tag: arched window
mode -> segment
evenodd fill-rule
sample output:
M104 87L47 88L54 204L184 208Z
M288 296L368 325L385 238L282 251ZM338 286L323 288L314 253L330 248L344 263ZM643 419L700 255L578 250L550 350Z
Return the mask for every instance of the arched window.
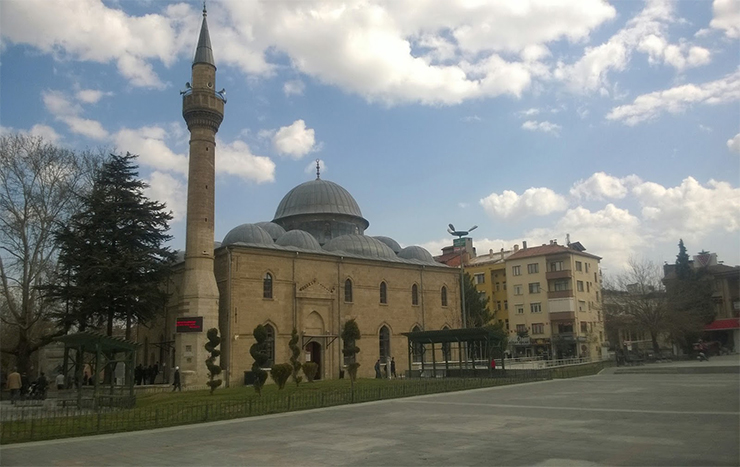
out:
M424 351L423 344L416 342L414 342L412 349L412 361L417 363L422 361L423 351ZM411 332L420 332L421 330L419 326L414 326Z
M387 304L387 286L385 282L381 282L379 291L380 293L380 303L383 304Z
M443 358L446 362L447 361L451 360L451 346L449 342L444 342L446 343L442 343L442 350ZM444 325L443 330L449 330L449 326L445 326Z
M264 325L267 336L265 343L266 343L266 351L268 358L268 360L265 365L266 368L270 368L273 366L275 359L275 330L270 324Z
M418 305L419 303L419 299L418 288L417 284L413 284L412 286L411 293L411 297L412 305Z
M382 326L379 332L379 357L381 362L384 363L390 359L390 332L387 326Z
M444 285L441 290L441 305L444 307L448 306L447 291L447 289Z
M272 276L269 272L265 274L263 280L263 298L269 299L273 299L273 280Z
M353 301L353 295L352 282L349 278L345 280L344 289L344 301L348 303L354 302Z

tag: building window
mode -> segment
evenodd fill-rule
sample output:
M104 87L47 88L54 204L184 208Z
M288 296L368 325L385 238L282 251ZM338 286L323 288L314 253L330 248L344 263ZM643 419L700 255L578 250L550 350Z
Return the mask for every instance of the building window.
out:
M474 274L474 280L475 284L481 284L485 283L485 274L483 273L478 273Z
M272 325L268 324L264 326L266 333L267 337L265 341L266 352L268 359L265 368L270 368L273 366L275 357L275 331Z
M585 322L581 322L581 333L586 333L588 332L588 328L587 324L589 323Z
M553 290L556 291L564 291L568 290L570 284L570 280L558 280L553 282Z
M598 303L599 299L599 293L600 292L596 291L596 300Z
M589 271L589 265L590 267L589 263L585 263L585 272L588 273Z
M532 330L532 334L544 334L544 324L542 323L534 323L531 328Z
M517 265L518 266L512 266L512 275L517 276L521 275L521 266Z
M541 303L537 302L535 303L531 303L530 305L530 309L531 313L538 313L542 312L541 305Z
M424 349L422 344L418 342L414 342L412 348L412 361L417 363L422 361L423 351ZM418 326L414 326L411 332L420 332L421 330Z
M495 284L495 289L496 291L500 291L500 284L501 283L497 282Z
M344 301L348 303L354 302L353 301L353 295L352 282L350 279L346 279L344 287Z
M535 274L539 272L538 263L532 263L527 265L528 274Z
M263 280L263 298L268 299L273 299L273 279L271 273L265 273Z
M505 319L505 326L507 333L510 329L510 324L508 319Z
M562 271L563 269L563 262L561 261L554 261L550 263L549 264L549 269L551 272Z
M503 283L503 289L504 291L507 290L507 286L505 280Z
M390 332L387 326L382 326L379 332L379 355L381 362L385 362L390 360Z
M558 324L558 333L562 334L565 333L573 333L573 323L565 323L563 324Z
M380 301L381 304L387 304L387 286L385 282L381 282L379 289Z
M578 301L579 311L582 311L580 312L586 311L586 302L582 300L580 300Z
M504 309L508 311L508 301L506 300L504 300Z
M515 304L516 313L519 314L524 314L524 309L523 304L517 304L516 306Z
M584 290L584 285L583 281L577 281L577 291L579 292L583 292Z
M517 324L516 326L516 330L517 334L524 335L528 334L527 333L527 329L525 324Z
M597 274L596 272L592 273L594 274L594 283L598 283L598 279Z
M514 291L514 295L521 295L523 294L522 289L522 285L515 285L513 291Z
M448 306L447 291L446 287L444 285L441 290L441 306L445 307Z
M419 301L418 286L415 284L412 285L411 293L411 297L412 305L419 305Z
M575 262L576 271L582 271L582 262L578 261Z
M501 301L497 301L497 309L499 312L502 308L502 303Z
M529 283L529 293L532 294L536 294L540 293L540 283L538 282L534 282L536 283Z

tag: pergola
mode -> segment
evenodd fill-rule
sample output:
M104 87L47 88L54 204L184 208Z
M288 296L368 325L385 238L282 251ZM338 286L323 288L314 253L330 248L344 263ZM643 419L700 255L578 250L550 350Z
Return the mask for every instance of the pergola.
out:
M431 345L431 367L432 377L436 377L438 371L436 347L438 343L442 353L444 368L444 376L457 373L461 377L467 373L474 374L479 370L491 371L491 362L498 339L493 331L483 328L465 328L461 329L449 329L401 333L408 338L408 357L409 367L411 371L413 356L421 354L421 375L425 372L427 363L424 355L427 351L427 347ZM457 348L457 362L451 361L452 347L455 343ZM479 363L476 369L475 353L480 355L484 361Z
M85 354L93 354L95 358L92 362L93 388L93 403L96 408L104 397L108 398L110 405L114 405L113 399L114 384L110 384L110 396L104 396L100 393L99 372L109 367L112 372L117 363L125 363L125 386L128 390L128 403L132 404L134 400L134 371L136 351L140 344L120 338L107 336L96 332L85 331L59 337L54 340L64 343L65 347L64 351L63 372L66 379L70 365L75 369L75 380L77 384L77 405L82 406L82 394L83 390L82 377ZM71 359L70 352L71 348L76 351L75 360Z

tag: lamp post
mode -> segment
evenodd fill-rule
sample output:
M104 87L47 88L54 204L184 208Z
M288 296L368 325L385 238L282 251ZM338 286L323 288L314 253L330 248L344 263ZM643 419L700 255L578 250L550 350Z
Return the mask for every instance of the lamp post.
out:
M463 255L466 247L465 243L460 250L461 283L462 314L462 327L467 329L467 318L465 298L464 268L464 260ZM457 239L460 240L478 227L476 224L466 231L460 230L461 231L456 230L453 224L448 224L448 233L459 238ZM453 241L453 247L455 246Z

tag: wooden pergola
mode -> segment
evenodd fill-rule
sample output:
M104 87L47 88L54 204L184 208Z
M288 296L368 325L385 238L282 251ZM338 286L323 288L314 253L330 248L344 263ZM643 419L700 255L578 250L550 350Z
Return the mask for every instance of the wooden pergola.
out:
M421 354L421 371L419 375L424 374L426 361L425 355L430 345L432 358L431 367L432 377L437 377L437 364L436 353L437 343L442 351L444 363L444 377L454 373L460 376L479 373L479 370L486 370L491 373L491 362L498 339L493 331L483 328L465 328L461 329L448 329L428 331L421 331L402 333L408 340L408 356L409 370L411 370L413 358L416 354ZM451 370L450 358L453 344L457 347L457 358L457 366ZM472 359L470 353L477 353L482 356L485 363L476 367L476 360L473 355Z
M64 351L63 372L66 380L70 366L75 369L75 378L77 389L77 406L82 407L84 355L89 354L95 355L91 366L93 381L93 393L92 397L94 409L98 407L104 399L110 403L105 405L114 405L114 385L112 380L109 386L109 395L105 396L100 392L101 388L98 375L101 371L110 368L111 375L117 363L125 364L125 382L124 387L128 389L128 397L121 398L124 406L132 405L135 401L134 390L134 369L138 344L121 338L108 336L95 332L85 331L59 337L54 340L64 343L65 347ZM75 350L75 358L71 359L70 350Z

